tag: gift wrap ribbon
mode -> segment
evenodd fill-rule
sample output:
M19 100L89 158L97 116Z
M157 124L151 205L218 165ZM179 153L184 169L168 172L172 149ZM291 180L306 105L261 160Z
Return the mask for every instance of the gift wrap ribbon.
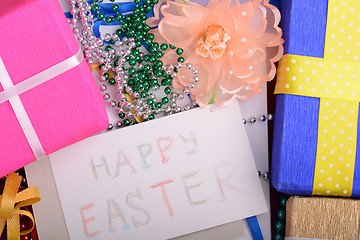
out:
M14 173L9 174L6 180L3 195L0 195L0 237L5 227L5 224L7 224L7 240L19 240L21 235L26 235L30 233L33 229L35 224L34 219L31 213L24 210L19 209L26 206L31 205L41 200L38 188L34 187L29 188L19 192L18 191L22 178L22 177L13 172ZM20 215L26 216L30 219L32 223L32 227L30 229L20 232Z
M93 24L93 28L92 30L96 38L101 38L100 27L103 26L121 26L122 22L114 20L110 23L107 23L105 20L106 17L115 17L118 12L124 16L126 16L132 14L135 7L144 6L145 4L143 1L139 4L135 4L133 0L123 0L114 2L119 6L119 7L118 11L114 11L112 8L113 4L113 2L105 3L97 3L95 4L99 6L99 12L103 13L105 18L101 19L96 19ZM70 19L74 16L69 12L65 13L66 18ZM154 16L154 15L153 11L151 11L145 15L148 17L148 18ZM97 16L97 12L91 9L91 13L95 16ZM87 2L91 5L94 1L90 0ZM156 9L161 4L158 4L153 7ZM109 41L105 41L105 43L110 43Z
M46 82L59 75L81 64L83 60L83 54L80 48L79 51L73 56L21 82L15 85L13 83L0 56L0 86L2 86L5 91L0 92L0 104L4 102L9 101L24 133L36 158L39 159L46 156L45 152L42 146L34 128L18 95L30 90L35 87Z
M317 151L312 195L330 195L351 197L352 192L357 140L358 113L360 98L360 53L359 49L360 35L360 0L329 0L324 53L324 58L318 58L286 54L281 60L278 67L277 84L275 88L275 94L290 94L320 98L318 128Z

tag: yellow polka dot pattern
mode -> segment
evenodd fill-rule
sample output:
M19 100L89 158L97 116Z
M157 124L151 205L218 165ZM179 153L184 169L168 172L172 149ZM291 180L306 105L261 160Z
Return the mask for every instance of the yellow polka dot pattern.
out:
M277 77L277 83L275 89L276 94L282 93L316 97L321 98L329 98L355 101L360 102L360 63L343 62L327 60L327 59L286 54L279 63Z
M358 109L360 103L351 101L343 101L328 99L322 99L320 102L320 107L317 150L316 163L314 177L313 194L324 195L328 195L351 196L356 153L357 131Z
M313 188L313 194L326 195L334 195L351 197L352 192L353 179L356 153L357 131L359 102L338 100L321 98L320 103L317 152ZM352 79L353 86L348 88L356 89L360 86L355 82L359 81L360 75L356 68L360 65L359 57L360 53L359 49L360 33L356 31L360 28L360 0L330 0L328 3L328 13L326 35L324 54L324 59L331 61L338 61L338 64L345 63L345 67L349 66L348 71L338 73L333 77L334 82L342 82L349 83ZM353 69L350 71L349 63L353 63ZM337 94L344 89L339 88L334 94ZM350 91L352 95L357 92ZM348 73L353 71L353 75Z
M282 93L300 95L320 98L317 152L314 177L313 194L322 195L351 196L352 190L356 151L357 135L358 113L360 98L360 11L360 0L328 0L328 11L324 58L318 58L290 55L285 55L279 64L277 84L274 93Z
M360 63L360 0L328 0L328 13L326 35L324 54L325 59Z

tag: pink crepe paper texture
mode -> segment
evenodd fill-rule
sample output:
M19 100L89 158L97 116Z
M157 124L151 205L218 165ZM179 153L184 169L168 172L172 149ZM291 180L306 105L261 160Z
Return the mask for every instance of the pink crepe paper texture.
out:
M277 8L270 4L268 0L250 0L242 4L237 0L210 0L205 7L192 1L174 0L160 0L154 10L155 16L147 21L150 27L155 27L158 23L158 28L153 31L156 40L160 43L165 42L184 49L185 63L193 64L198 69L200 81L190 91L192 96L201 107L206 106L212 98L217 105L224 106L228 105L236 98L244 100L261 91L261 85L263 81L270 81L274 78L276 71L275 62L279 60L283 53L283 45L282 32L278 25L280 21L280 13ZM224 53L218 58L211 58L204 55L198 55L197 48L201 39L206 40L205 32L215 25L230 37L225 41L221 40L216 43L226 46ZM173 86L177 89L188 87L192 82L192 74L183 67L173 81ZM166 65L176 63L178 56L174 51L168 51L162 59ZM220 49L220 45L211 46Z
M44 149L46 154L51 153L95 134L107 128L108 120L105 105L88 65L84 60L80 65L20 95L20 98ZM79 48L71 29L57 0L2 0L0 7L0 55L14 85L61 62L77 53ZM0 105L0 177L20 168L36 160L28 142L8 100ZM0 85L0 92L4 90Z

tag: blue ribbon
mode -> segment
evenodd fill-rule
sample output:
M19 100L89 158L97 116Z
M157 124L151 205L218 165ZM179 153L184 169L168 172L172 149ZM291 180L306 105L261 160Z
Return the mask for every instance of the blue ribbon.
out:
M253 237L254 240L264 240L259 224L256 216L252 216L252 217L247 218L247 220L249 224L250 229L252 233Z
M110 23L105 22L105 18L110 16L114 17L118 13L120 13L126 16L127 15L131 14L133 10L137 5L133 2L118 2L116 3L119 7L118 11L115 11L112 9L113 3L98 3L97 5L100 7L99 12L103 13L105 17L104 18L103 20L97 19L94 23L93 29L94 35L98 38L102 37L101 36L100 31L100 26L104 25L111 26L120 26L121 22L114 20ZM274 5L280 9L280 0L270 0L270 3ZM147 18L155 16L154 15L153 11L149 12L151 13L146 14ZM68 18L72 18L72 15L68 12L64 14ZM142 6L144 5L143 1L142 3L137 6ZM92 11L91 11L94 16L95 16L96 12ZM92 0L89 0L88 3L92 3Z
M99 12L103 13L104 14L104 18L103 20L97 19L94 21L93 32L96 37L99 38L101 37L100 30L100 26L104 25L111 26L120 26L121 24L122 23L115 20L114 19L111 23L107 23L104 19L109 16L112 17L116 16L117 13L120 13L124 15L124 16L132 14L133 9L137 6L142 6L144 5L143 1L142 3L138 5L133 2L118 2L116 3L119 7L118 11L115 11L112 9L113 3L98 3L97 5L100 7ZM145 15L149 18L154 16L153 11ZM68 18L72 18L72 15L68 12L64 15ZM92 13L95 17L96 13L96 12L92 10ZM89 3L93 2L91 0L87 2Z
M73 16L70 12L66 12L65 14L66 18L71 19Z

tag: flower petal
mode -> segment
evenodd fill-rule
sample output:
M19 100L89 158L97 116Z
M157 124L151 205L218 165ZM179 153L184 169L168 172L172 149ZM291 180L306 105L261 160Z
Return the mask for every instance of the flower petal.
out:
M183 4L182 9L182 11L185 16L198 19L199 21L206 18L209 14L210 13L210 9L207 8L192 2L187 3L189 4Z
M161 37L157 38L184 49L185 63L195 66L198 71L198 76L200 80L190 92L192 96L200 106L205 106L213 97L215 103L221 106L229 104L235 99L246 99L261 91L262 82L271 80L275 75L276 70L274 62L279 60L283 53L283 41L281 37L282 31L278 26L280 18L280 12L266 0L209 0L207 6L203 7L193 2L183 3L179 0L167 2L165 6L161 7L161 13L165 16L160 22L158 30ZM193 83L192 67L188 70L185 66L178 71L177 77L172 80L174 88L181 89ZM175 63L178 56L171 50L162 57L164 63ZM215 30L221 27L225 30L220 34ZM225 41L223 33L228 34ZM207 55L208 50L213 60ZM199 37L204 37L201 42ZM200 44L208 46L207 48Z
M198 71L199 82L195 83L195 88L190 91L195 95L202 94L210 91L213 87L216 81L220 70L220 66L209 58L205 58L198 56L193 52L184 62L195 66ZM187 69L186 67L182 67L178 72L177 76L177 80L180 85L187 87L193 82L193 77L192 70Z
M189 46L194 39L198 35L196 30L195 29L191 29L191 27L187 28L187 26L191 26L195 23L191 20L184 18L180 18L183 19L178 21L175 19L171 19L163 18L163 20L159 23L158 30L162 37L169 43L177 47L179 47L185 49ZM180 21L182 24L180 27L178 24ZM176 22L176 24L173 23Z
M200 107L204 107L207 106L214 96L215 91L215 87L214 86L211 90L203 94L197 95L192 95L192 98L196 100L195 101Z
M169 1L168 0L167 4L161 7L161 12L164 17L159 23L158 30L161 36L169 43L181 48L187 48L192 41L197 38L199 34L203 29L202 27L209 10L199 5L195 4L185 4ZM197 12L197 14L193 14L193 12Z
M267 48L267 58L262 62L257 63L257 65L258 67L262 66L262 68L258 68L262 71L259 71L265 81L270 81L275 77L276 71L276 67L274 63L280 59L283 53L283 46L281 45L273 47L270 48Z
M264 6L263 5L252 2L248 2L241 5L240 4L240 9L242 9L238 11L241 13L236 16L236 21L240 24L238 25L243 24L244 27L243 30L245 34L252 36L256 38L260 36L264 33L267 25L266 14L266 10Z
M234 55L241 58L245 58L249 57L255 53L256 49L260 48L259 44L258 43L254 37L250 36L239 31L236 31L236 33L232 35L230 40L229 41L229 49L230 53L232 51Z
M216 87L215 85L214 103L218 105L223 107L228 105L233 102L236 98L236 95L232 93L227 93L227 92L223 90L217 85Z
M230 35L232 35L236 29L236 21L235 17L229 9L228 11L229 0L223 0L214 8L208 16L204 24L205 28L206 27L214 25L219 25L224 28L225 32L226 32Z
M220 72L221 76L219 80L219 88L229 93L235 93L240 90L238 89L245 88L248 84L249 80L254 78L255 73L254 71L250 71L246 69L247 73L248 74L241 77L240 77L236 75L233 69L232 62L228 59L223 65Z
M172 64L176 64L177 62L178 55L173 51L166 51L164 55L161 60L162 60L164 65Z
M153 7L154 17L151 17L146 20L147 25L149 25L151 27L157 27L160 21L163 17L162 12L161 14L160 8L164 3L165 5L166 0L159 0L159 2Z

